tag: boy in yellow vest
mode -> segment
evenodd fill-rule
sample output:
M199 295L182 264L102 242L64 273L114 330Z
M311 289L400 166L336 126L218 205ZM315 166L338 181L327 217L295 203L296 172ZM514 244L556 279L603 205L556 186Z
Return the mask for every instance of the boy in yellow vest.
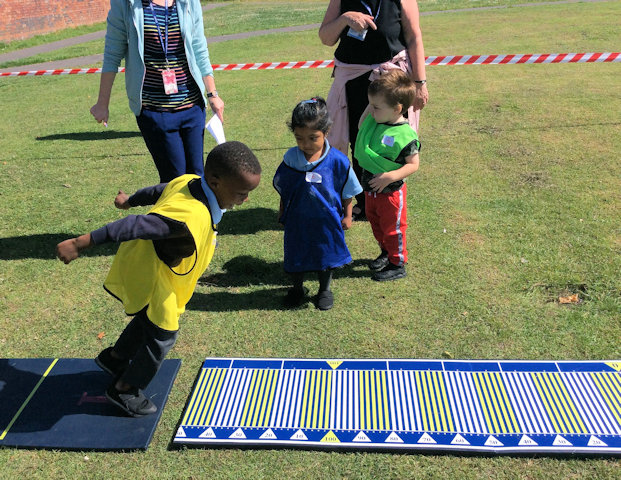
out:
M179 325L178 321L192 295L197 282L211 261L216 243L216 228L225 210L246 202L249 193L259 185L261 168L257 158L247 146L239 142L226 142L214 148L207 156L204 178L196 175L183 175L167 183L145 188L130 196L121 191L115 198L115 207L122 209L153 204L147 215L131 215L89 233L58 243L56 251L58 258L67 264L79 256L80 251L93 245L109 242L122 242L103 286L112 295L121 301L127 314L134 316L113 347L105 348L95 360L99 367L116 378L106 391L106 398L130 415L136 417L154 413L158 409L142 392L154 377L165 357L176 341Z

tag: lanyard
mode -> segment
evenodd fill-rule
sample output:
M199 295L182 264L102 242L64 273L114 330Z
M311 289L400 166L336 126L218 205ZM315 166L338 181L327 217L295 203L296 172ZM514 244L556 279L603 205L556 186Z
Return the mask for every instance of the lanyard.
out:
M369 15L373 16L372 10L370 6L363 0L360 0L360 2L366 9ZM381 8L382 0L380 0L378 4L378 7L377 12L373 18L374 22L376 21L380 13Z
M154 9L153 5L152 0L149 0L149 5L157 28L160 41L164 51L166 63L168 67L167 53L168 49L168 23L169 19L168 14L168 0L165 0L165 40L162 39L162 36L159 23L156 15Z

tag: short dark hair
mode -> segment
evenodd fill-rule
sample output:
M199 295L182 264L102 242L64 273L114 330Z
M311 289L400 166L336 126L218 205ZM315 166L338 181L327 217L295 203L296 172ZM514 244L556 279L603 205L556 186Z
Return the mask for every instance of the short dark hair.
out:
M250 148L241 142L235 141L229 141L216 146L208 153L205 164L205 171L213 174L221 178L228 177L240 177L242 173L261 174L261 167L257 158Z
M392 69L382 74L369 85L368 92L371 96L379 95L383 96L389 106L394 107L401 103L403 111L407 110L414 103L416 92L416 86L406 73L398 69Z
M332 124L332 120L330 117L325 100L321 97L314 97L310 99L302 101L294 108L290 122L288 122L288 126L292 132L298 127L302 128L307 127L313 130L320 131L325 134L328 132Z

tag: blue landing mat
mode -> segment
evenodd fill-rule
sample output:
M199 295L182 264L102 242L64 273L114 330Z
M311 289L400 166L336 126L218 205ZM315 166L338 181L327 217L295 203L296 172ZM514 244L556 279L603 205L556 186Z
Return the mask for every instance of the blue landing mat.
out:
M0 446L76 450L124 450L147 449L152 437L180 366L181 360L165 360L155 378L144 392L159 407L156 414L139 418L128 417L120 410L108 402L104 395L105 390L112 381L112 377L100 370L92 359L65 359L0 359Z
M379 359L355 360L207 358L204 363L174 439L174 444L314 448L512 454L575 454L621 456L621 361L484 361Z

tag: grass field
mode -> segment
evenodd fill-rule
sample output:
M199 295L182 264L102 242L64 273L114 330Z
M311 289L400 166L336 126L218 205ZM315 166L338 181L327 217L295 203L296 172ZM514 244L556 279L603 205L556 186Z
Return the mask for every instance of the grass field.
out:
M616 479L621 475L620 461L605 459L568 459L311 452L288 450L186 449L171 451L168 446L204 356L333 358L608 359L621 358L621 171L621 98L619 90L620 63L438 67L427 67L431 100L421 116L421 169L409 180L409 277L388 285L370 281L364 262L378 255L368 224L356 223L346 236L355 263L335 274L335 309L322 313L311 307L290 312L279 307L288 283L282 271L282 232L276 221L278 198L270 182L285 150L295 144L284 123L297 101L317 94L326 95L331 82L329 69L216 73L217 87L226 104L225 127L228 140L242 140L254 149L264 168L263 181L246 205L226 214L220 225L219 248L185 313L178 342L170 356L184 361L148 452L116 453L35 451L0 449L0 478L266 478L421 478L553 478ZM127 322L119 305L100 288L115 250L114 245L91 250L67 267L54 258L54 247L61 239L90 231L123 215L112 204L119 187L129 192L157 182L157 174L128 107L121 74L115 85L108 130L95 123L87 112L96 99L99 78L95 75L0 78L0 310L0 344L3 358L40 357L93 357L116 338ZM421 18L427 55L583 52L617 52L620 1L531 6L440 14ZM213 63L330 59L332 54L311 31L218 43L209 48ZM507 4L503 2L443 2L444 8ZM580 304L561 305L558 297L578 293ZM246 10L257 6L237 3L222 8ZM421 9L440 10L433 2L421 2ZM262 17L259 29L274 25ZM314 293L318 283L312 278L308 285ZM301 2L319 13L318 4ZM207 137L207 150L215 144Z

